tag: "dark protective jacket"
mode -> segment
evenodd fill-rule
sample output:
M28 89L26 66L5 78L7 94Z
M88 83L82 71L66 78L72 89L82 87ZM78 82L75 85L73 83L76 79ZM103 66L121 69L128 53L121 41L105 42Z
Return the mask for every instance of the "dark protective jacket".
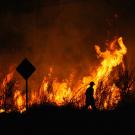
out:
M94 91L93 87L89 87L89 89L88 87L85 94L86 96L86 102L89 103L90 103L94 101L94 99L93 95Z

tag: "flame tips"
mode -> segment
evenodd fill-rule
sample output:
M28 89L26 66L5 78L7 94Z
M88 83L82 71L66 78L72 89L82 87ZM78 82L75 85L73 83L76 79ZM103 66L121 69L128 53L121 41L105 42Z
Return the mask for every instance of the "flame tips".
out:
M102 88L99 92L98 90L98 86L101 81L103 81L103 92L105 92L109 95L103 100L103 105L106 110L110 105L117 104L120 99L120 90L115 84L109 83L113 80L109 80L109 76L110 76L114 68L123 63L123 58L126 53L127 53L127 49L123 42L122 36L121 38L120 36L117 40L116 39L112 42L110 43L108 48L106 48L106 51L102 52L100 46L96 45L95 46L95 50L97 54L98 58L102 58L96 70L91 73L91 75L85 76L78 80L74 86L74 74L71 73L69 79L63 79L61 82L57 77L55 78L52 77L53 69L54 68L50 67L48 75L44 77L44 79L40 87L37 91L31 91L29 94L30 98L29 105L31 106L34 104L40 104L45 102L54 103L59 106L72 102L76 105L80 107L84 106L85 100L84 94L88 86L89 82L94 81L96 85L94 87L95 91L94 92L94 97L98 98L97 99L97 102L100 102L101 92ZM25 98L25 94L21 93L21 90L16 89L13 97L15 106L19 112L23 112L27 109L25 107L26 103ZM13 78L14 74L10 72L3 81L2 86L5 90L5 88L8 82L10 82ZM121 48L116 48L116 41L119 46ZM106 85L108 88L108 92L105 88ZM2 109L0 109L0 113L1 112L5 111Z

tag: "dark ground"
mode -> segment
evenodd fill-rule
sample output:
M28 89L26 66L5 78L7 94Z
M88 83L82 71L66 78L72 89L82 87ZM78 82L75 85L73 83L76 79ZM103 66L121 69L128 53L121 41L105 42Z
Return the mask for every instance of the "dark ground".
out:
M132 110L130 107L119 110L103 112L92 112L84 110L78 110L71 107L64 107L58 108L54 106L50 106L46 105L45 106L35 107L31 108L29 111L22 114L16 113L15 112L7 114L3 113L4 114L0 114L0 133L7 134L5 133L14 134L23 134L27 133L32 134L46 134L44 135L52 134L56 134L54 135L61 134L75 134L73 135L80 134L109 134L107 135L114 134L120 134L124 133L129 134L133 134L135 131L134 123L135 117L135 110L132 105Z

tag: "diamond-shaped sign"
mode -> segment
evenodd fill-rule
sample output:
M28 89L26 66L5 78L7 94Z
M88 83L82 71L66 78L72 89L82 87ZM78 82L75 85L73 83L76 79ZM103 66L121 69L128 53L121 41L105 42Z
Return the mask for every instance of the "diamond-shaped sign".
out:
M36 69L29 61L25 58L19 65L16 69L22 76L26 81L32 74Z

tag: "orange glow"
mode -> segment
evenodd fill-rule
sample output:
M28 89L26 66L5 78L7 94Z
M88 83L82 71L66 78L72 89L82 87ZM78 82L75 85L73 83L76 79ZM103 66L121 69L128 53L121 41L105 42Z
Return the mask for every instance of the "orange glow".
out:
M93 71L91 75L87 74L89 75L82 77L82 79L78 80L75 85L71 85L74 83L74 80L72 79L74 75L71 72L70 79L66 78L60 81L58 77L53 78L55 77L52 76L53 72L53 68L50 68L50 71L47 76L45 76L39 89L34 91L34 90L29 93L29 106L31 106L34 104L39 104L44 103L46 102L55 104L58 106L65 105L69 103L73 104L77 107L83 107L85 102L85 94L86 88L90 87L89 86L89 81L94 81L96 85L95 86L94 96L96 100L96 104L100 103L99 102L98 100L101 96L97 89L100 82L103 81L103 85L108 87L106 91L104 90L107 94L106 98L104 99L103 104L104 109L108 109L109 107L117 105L120 100L121 96L120 94L120 90L115 84L115 83L110 82L113 80L109 80L109 78L114 68L120 65L121 64L123 64L123 69L124 67L123 58L126 53L127 53L127 49L123 42L122 37L119 38L112 41L106 49L106 51L102 52L99 46L95 44L95 48L98 58L99 60L100 58L100 63L98 64L96 69ZM18 111L21 112L25 111L25 103L26 105L25 98L25 94L21 94L21 90L15 90L14 97L13 95L14 103L14 104ZM14 71L12 73L8 74L1 85L1 88L5 90L6 87L8 82L9 82L13 79L13 75ZM0 112L4 112L2 107ZM3 100L1 100L1 105L3 102Z
M25 96L22 95L19 90L15 92L14 97L14 103L17 108L21 113L25 111L26 110L25 105L26 104L25 101Z
M42 84L40 91L41 91L45 94L47 98L47 102L55 103L55 104L59 105L63 105L69 102L70 103L71 101L76 103L76 102L80 102L78 104L78 106L83 106L84 104L84 95L85 91L88 86L89 82L93 80L96 84L95 89L95 98L96 96L96 89L98 85L99 82L103 79L104 79L104 84L106 84L108 80L108 78L114 67L115 67L121 64L123 60L123 56L127 53L127 49L123 43L122 38L123 37L121 37L116 40L115 40L110 44L109 48L107 48L105 52L101 52L100 49L100 47L96 45L95 47L98 57L102 59L101 63L95 72L94 70L92 76L84 76L81 81L80 79L77 84L77 85L72 88L70 87L69 83L70 81L66 79L61 82L54 79L52 83L52 87L50 91L51 92L48 92L48 88L49 80L45 79ZM111 97L111 101L109 102L118 102L119 98L120 100L120 95L119 90L114 83L111 87L112 94ZM116 101L114 97L116 96L114 95L119 95L119 96ZM105 102L105 107L107 107L107 102Z

